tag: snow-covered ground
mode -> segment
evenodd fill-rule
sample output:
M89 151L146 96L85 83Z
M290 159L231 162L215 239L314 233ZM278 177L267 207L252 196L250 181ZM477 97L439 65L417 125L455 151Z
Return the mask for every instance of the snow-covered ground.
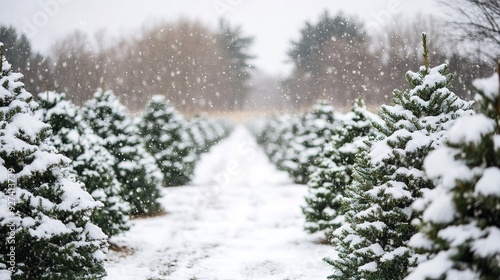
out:
M300 207L304 202L303 198L307 191L307 187L292 184L286 174L278 171L267 159L263 152L257 147L253 138L244 127L237 127L230 137L212 148L209 153L205 154L198 165L192 186L164 189L163 205L167 212L165 216L135 220L132 229L123 235L115 237L112 242L135 249L134 254L125 256L116 252L110 252L107 266L108 280L178 279L325 279L331 269L322 262L322 257L334 255L332 247L315 243L318 238L307 234L302 229L304 220Z

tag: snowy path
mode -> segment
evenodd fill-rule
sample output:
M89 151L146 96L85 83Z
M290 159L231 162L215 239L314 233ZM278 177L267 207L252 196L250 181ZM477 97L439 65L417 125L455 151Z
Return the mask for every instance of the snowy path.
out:
M107 266L108 280L175 279L208 279L212 280L239 279L325 279L331 270L320 260L325 256L333 254L331 246L314 244L315 239L302 231L303 219L300 208L307 189L303 186L293 185L285 174L279 172L271 165L262 151L258 148L249 132L244 127L238 127L231 136L202 157L197 169L193 186L164 189L163 204L168 213L164 216L135 221L132 229L125 234L114 238L114 242L135 249L135 254L124 257L114 251L110 253L110 260Z

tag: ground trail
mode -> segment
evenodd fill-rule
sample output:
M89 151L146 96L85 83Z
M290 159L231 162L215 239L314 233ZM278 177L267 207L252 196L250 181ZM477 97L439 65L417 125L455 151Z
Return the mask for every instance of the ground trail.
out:
M134 221L134 225L130 231L112 239L116 243L135 249L134 255L124 256L115 252L110 252L110 260L107 265L108 280L173 279L209 279L213 280L240 279L325 279L331 270L320 259L334 254L332 247L315 243L315 238L302 231L303 217L299 206L304 203L303 198L307 191L306 187L292 184L286 174L280 172L271 164L248 131L243 127L237 127L230 137L214 147L203 156L196 170L192 186L165 189L162 203L168 213L164 216Z

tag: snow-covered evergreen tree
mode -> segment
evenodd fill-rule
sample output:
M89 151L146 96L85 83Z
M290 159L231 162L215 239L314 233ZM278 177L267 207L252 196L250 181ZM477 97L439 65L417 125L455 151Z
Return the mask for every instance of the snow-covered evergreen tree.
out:
M256 137L257 143L262 146L264 151L272 163L276 165L279 170L285 170L283 163L288 152L288 147L289 143L297 131L300 121L300 117L289 115L282 115L278 116L275 116L266 120L262 127L261 131L257 131Z
M408 245L409 240L418 229L410 222L419 217L419 213L411 210L410 206L415 199L421 196L422 189L432 189L434 184L423 173L423 160L429 152L444 143L446 131L458 117L471 112L471 103L461 100L446 87L453 77L447 73L448 68L446 63L433 68L428 67L426 37L423 33L425 65L416 72L409 71L406 75L410 88L404 91L394 90L393 106L383 106L380 115L381 123L374 122L374 126L383 137L374 143L356 160L353 183L348 188L348 205L351 209L345 215L346 223L334 232L332 241L339 255L335 260L327 260L335 269L329 279L402 279L406 275L408 268L415 264L416 256Z
M217 144L223 139L229 135L230 133L234 128L234 123L226 119L219 119L217 120L212 120L208 121L209 125L214 132L215 137L213 138L209 141L211 147L212 146L216 144Z
M284 169L288 172L295 182L299 184L306 184L315 168L314 161L321 152L322 148L332 135L333 130L338 117L333 107L324 101L319 101L310 112L304 114L294 136L288 144L287 151L283 165Z
M96 135L90 127L84 120L76 105L65 99L65 94L53 92L46 92L39 94L40 109L36 112L42 119L52 127L53 135L50 139L50 143L55 146L58 151L72 160L70 167L77 178L84 183L88 192L98 201L102 202L104 206L93 213L91 217L92 222L98 225L109 237L126 230L130 227L128 214L130 210L129 204L120 197L122 186L118 181L113 167L116 159L104 147L104 140Z
M269 123L269 118L264 116L252 120L247 122L245 126L252 135L257 139L254 140L259 141L260 136L266 129Z
M406 279L460 279L464 280L483 279L500 279L500 116L499 74L489 78L476 80L473 85L481 92L475 97L481 113L459 119L449 131L446 145L432 152L424 161L425 173L436 182L436 188L425 191L423 197L414 203L416 210L423 210L421 232L412 237L410 244L418 251L427 255L429 259L419 264Z
M342 117L339 121L338 125L332 131L333 136L323 149L322 153L316 161L317 165L308 183L309 193L305 198L306 206L302 209L306 219L305 229L310 233L319 232L324 232L328 239L332 232L340 226L343 222L343 212L342 203L345 196L345 188L352 182L352 175L355 158L359 151L365 144L372 129L371 124L375 117L372 113L368 112L362 99L358 99L355 103L353 109Z
M214 120L210 119L206 116L201 115L197 115L189 120L186 126L186 130L192 142L194 143L196 152L199 155L208 151L210 147L220 142L223 138L227 137L233 128L233 124L227 121L221 120Z
M139 130L141 135L144 140L146 149L155 159L158 166L162 172L164 177L163 186L177 186L184 185L190 181L194 171L196 156L196 148L188 134L186 128L186 123L182 115L167 101L163 95L155 95L148 104L142 117L138 124Z
M121 195L131 205L131 214L151 214L161 210L161 206L157 200L160 198L160 187L163 180L163 176L156 164L155 160L145 149L144 144L132 119L128 114L126 107L120 103L117 97L110 91L103 92L102 90L98 90L95 94L93 99L89 100L82 109L84 118L89 124L93 131L104 140L106 149L115 157L114 169L117 175L118 180L123 186Z
M202 128L204 121L203 117L199 116L195 116L188 121L186 125L186 130L189 136L191 141L195 145L195 149L197 156L203 153L208 151L210 145L208 136L206 130L205 132Z
M0 221L0 275L2 279L95 279L101 279L105 276L104 263L107 243L105 234L97 226L90 222L90 215L102 204L97 202L84 190L84 186L80 181L72 180L66 170L70 159L58 153L47 141L51 134L50 126L43 122L33 114L38 105L20 82L21 74L11 72L11 66L2 55L2 46L0 42Z

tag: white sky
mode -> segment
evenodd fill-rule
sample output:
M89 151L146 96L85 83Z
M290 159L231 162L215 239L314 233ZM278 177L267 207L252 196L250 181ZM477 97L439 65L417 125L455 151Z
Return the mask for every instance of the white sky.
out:
M222 15L234 25L241 25L245 35L255 36L252 54L258 56L253 62L256 67L271 75L285 75L290 72L291 65L285 63L287 50L292 39L297 39L305 21L315 21L326 8L332 15L341 10L358 16L373 29L386 21L389 14L405 16L419 12L429 13L437 10L435 0L410 1L406 0L350 0L346 1L336 0L198 0L145 0L141 1L117 0L0 0L0 24L12 25L27 34L35 49L48 53L53 42L70 32L79 29L90 34L105 28L111 35L124 35L136 31L145 22L160 20L176 21L180 16L198 20L215 28Z

